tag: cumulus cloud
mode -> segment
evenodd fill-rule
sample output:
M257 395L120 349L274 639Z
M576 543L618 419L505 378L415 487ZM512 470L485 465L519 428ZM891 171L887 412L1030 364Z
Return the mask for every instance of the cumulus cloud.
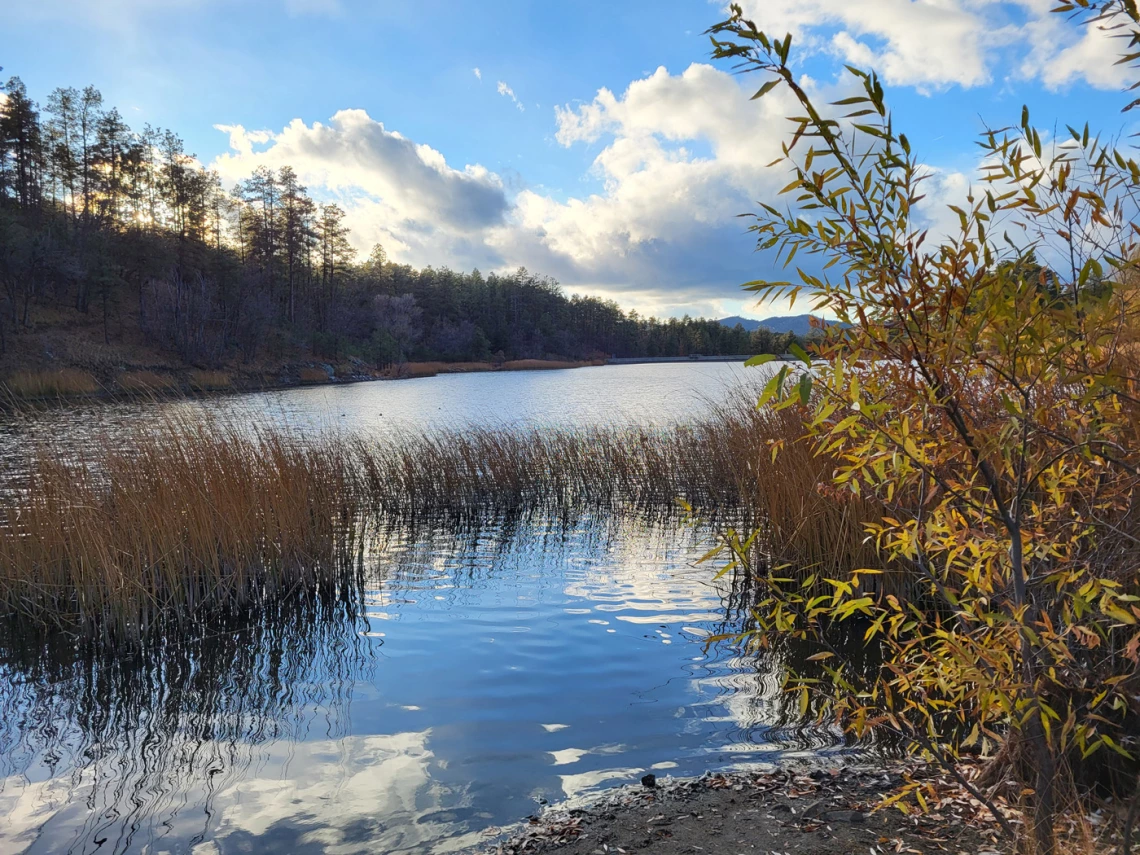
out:
M677 304L701 306L732 296L733 286L757 275L758 261L739 214L755 207L754 199L772 196L786 180L785 173L763 166L777 156L791 102L782 91L755 102L737 78L708 65L695 64L676 76L661 67L620 94L602 88L590 103L557 109L557 141L566 147L581 143L603 145L593 162L593 172L601 181L603 192L562 201L526 189L516 198L514 250L571 282L593 283L597 289L619 294L637 293L644 303L663 303L668 293Z
M966 86L977 86L988 81L987 49L1009 36L1002 27L992 31L993 17L985 9L997 5L984 0L743 0L744 12L762 28L777 34L791 32L797 41L808 41L814 48L832 51L848 63L874 67L892 84L939 87L954 83Z
M1089 24L1079 31L1065 20L1048 12L1053 0L1018 0L1031 17L1025 26L1025 40L1034 47L1023 59L1020 70L1024 77L1040 79L1048 88L1056 90L1078 79L1098 89L1122 88L1128 84L1130 74L1127 66L1117 65L1106 59L1126 53L1127 41L1121 39L1122 31L1110 31L1100 24Z
M517 97L512 88L505 82L501 80L497 84L497 88L498 94L508 98L512 101L519 111L525 111L525 107Z
M563 148L591 151L590 192L557 194L503 178L476 164L457 169L437 150L410 140L358 110L341 111L328 125L294 122L274 133L224 125L232 150L215 164L226 178L239 179L257 165L292 165L312 189L339 197L346 206L359 245L382 241L394 258L407 263L508 270L520 265L554 276L571 290L609 296L642 311L714 315L739 312L740 281L786 276L769 255L757 255L741 213L756 210L758 199L772 199L788 179L785 171L764 166L778 157L795 106L782 88L752 102L753 82L700 62L675 74L662 67L620 90L599 89L591 100L555 107L554 141ZM974 0L744 0L762 28L794 32L806 48L847 62L878 67L891 82L927 89L982 85L997 73L995 56L1006 50L1002 73L1029 78L1057 87L1077 78L1107 88L1118 71L1104 72L1107 33L1077 29L1049 14L1050 0L992 3ZM920 214L935 232L954 225L943 206L964 196L972 179L967 173L931 168L928 199ZM822 103L849 95L852 82L820 83L804 77L800 83ZM1031 59L1012 52L1021 40L1030 39L1036 50ZM524 109L510 84L499 80L496 91Z
M397 261L509 270L520 265L555 276L572 290L607 295L644 311L716 314L721 300L740 298L734 287L756 273L752 244L738 215L753 208L753 200L774 192L784 176L761 166L779 149L780 118L790 106L779 94L755 103L735 76L699 63L674 76L662 68L617 95L603 88L590 103L557 109L557 141L567 148L584 142L600 146L591 170L599 191L563 200L528 187L509 195L501 177L476 164L457 169L436 149L412 141L359 110L340 111L326 124L295 120L279 131L250 130L238 125L217 126L229 137L230 150L212 163L226 181L241 181L257 167L291 165L314 194L341 200L360 249L381 241Z
M344 110L335 114L328 126L318 122L308 125L296 118L280 132L248 131L240 125L218 127L229 135L231 151L216 159L214 166L225 180L236 181L246 176L257 166L279 167L288 164L296 170L304 183L338 192L363 195L386 204L404 221L423 229L445 228L465 234L503 223L508 205L500 178L477 164L459 170L448 165L440 152L427 145L416 143L371 118L364 110Z
M792 33L796 42L861 67L875 67L889 84L914 86L922 90L938 89L953 85L972 87L990 83L999 60L1010 53L1022 56L1015 65L1024 78L1037 79L1054 88L1078 79L1098 88L1116 88L1124 84L1125 72L1105 62L1105 56L1124 52L1119 40L1110 45L1111 35L1096 25L1081 29L1050 11L1056 4L1051 0L1012 0L1003 3L990 0L741 0L745 15L772 34Z
M227 180L241 180L257 166L292 165L314 192L342 199L360 249L379 240L397 261L489 270L524 266L556 277L571 290L611 297L642 312L717 316L739 312L739 283L762 276L784 276L768 256L756 255L740 213L756 209L755 199L773 198L788 178L784 171L763 166L778 156L793 104L780 89L757 102L739 78L706 64L694 64L678 75L661 68L618 93L602 88L590 102L556 109L556 141L565 148L589 145L596 151L590 171L598 190L564 199L528 186L510 194L499 176L478 165L455 169L438 150L409 140L358 110L341 111L326 125L295 120L279 132L250 131L240 126L219 126L229 136L231 151L213 164ZM849 93L804 79L801 83L827 101Z
M510 208L501 178L478 164L457 168L449 165L441 152L386 128L362 110L344 110L334 115L329 123L306 124L298 118L279 131L248 130L239 125L217 127L229 136L230 151L216 158L211 165L230 184L246 179L259 165L276 169L289 164L317 199L337 201L345 208L355 247L365 253L374 243L382 243L393 259L418 266L449 264L456 267L494 269L504 265L502 257L485 243L485 234L506 224Z
M482 79L482 73L480 67L474 67L473 72L474 76L481 81Z

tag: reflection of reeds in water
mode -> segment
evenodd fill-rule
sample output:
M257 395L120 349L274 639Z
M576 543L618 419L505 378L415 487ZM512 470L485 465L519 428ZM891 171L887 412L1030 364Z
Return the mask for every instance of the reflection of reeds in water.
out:
M281 429L197 420L141 430L76 451L42 448L21 475L22 487L0 512L0 601L7 611L118 634L135 634L160 617L194 615L204 608L245 608L295 590L346 590L357 586L362 552L374 524L419 517L523 513L566 514L585 508L671 511L677 498L764 527L761 548L769 559L835 572L871 561L859 522L875 512L859 499L824 496L817 488L833 464L797 442L804 429L797 413L758 411L744 403L719 410L703 421L669 429L489 430L432 433L385 441L335 433L301 439ZM772 440L784 440L786 450L774 463L769 450Z
M798 676L810 679L826 679L821 663L808 658L820 651L816 645L785 636L776 639L760 653L736 638L756 625L751 610L758 595L757 585L742 572L728 576L722 599L723 619L715 629L717 639L706 645L707 670L716 676L703 679L703 683L717 686L722 703L731 711L731 720L741 723L763 723L763 733L739 733L767 746L789 751L815 753L837 750L895 752L899 745L890 737L877 732L859 741L844 731L833 715L824 713L814 697L805 714L800 707L800 692L789 688L789 678ZM840 652L847 677L857 683L874 676L881 666L881 653L876 645L868 645L862 637L867 624L855 620L833 624L829 636L830 643Z
M180 631L171 637L159 632L112 651L97 643L80 643L62 634L29 635L26 625L0 627L0 778L0 793L8 802L86 806L79 815L62 816L59 831L70 840L46 840L49 851L92 851L102 839L113 852L142 850L174 829L199 828L202 835L216 819L212 802L261 761L273 743L338 738L349 732L348 706L354 683L367 676L368 654L354 610L336 598L317 597L276 603L243 616ZM43 819L16 810L0 833L17 836L7 842L31 843L23 835L44 835ZM52 779L40 785L39 774L20 782L30 763L47 767Z

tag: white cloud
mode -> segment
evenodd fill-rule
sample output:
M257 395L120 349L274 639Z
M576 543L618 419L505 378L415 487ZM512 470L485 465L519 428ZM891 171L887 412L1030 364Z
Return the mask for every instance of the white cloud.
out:
M812 47L837 54L843 61L862 66L874 66L890 84L938 87L954 84L977 86L988 81L987 49L1007 37L1003 27L993 30L994 17L986 14L986 7L998 6L985 0L743 0L744 11L759 27L779 36L790 31L796 42L807 41Z
M1122 31L1110 32L1103 25L1091 24L1078 29L1065 19L1048 12L1053 0L1019 0L1031 18L1025 26L1025 40L1034 48L1021 60L1020 73L1027 78L1039 78L1048 88L1056 90L1078 80L1100 89L1118 89L1128 85L1131 74L1127 66L1115 65L1112 59L1126 52L1129 43L1120 37Z
M240 126L220 126L229 135L231 151L213 164L227 181L241 180L257 167L291 165L315 195L341 199L359 249L381 241L395 260L416 265L509 270L521 265L556 277L571 290L607 296L642 312L717 316L739 312L739 283L760 275L769 261L755 255L741 213L754 209L757 198L770 198L787 181L784 171L762 166L776 155L791 103L779 92L753 102L737 76L699 63L676 76L662 68L617 95L603 88L590 103L557 109L557 141L565 147L588 144L598 147L591 170L598 191L562 199L529 187L509 195L502 179L479 165L453 168L438 150L409 140L358 110L338 112L328 125L295 120L279 132L250 131Z
M474 76L481 81L482 79L482 73L480 67L474 67L473 72Z
M362 110L343 110L334 115L329 126L316 122L310 126L296 118L280 132L248 131L240 126L220 126L229 134L232 151L217 158L213 165L225 180L236 181L248 176L256 166L278 167L291 164L304 183L339 193L368 197L383 202L404 221L423 229L445 228L454 232L467 233L501 223L508 207L500 179L478 164L459 170L449 166L440 152L424 144L418 144L385 127ZM268 143L263 150L254 150L255 145Z
M497 84L497 88L498 94L509 98L515 105L519 111L525 111L525 108L521 101L517 98L512 88L505 82L500 80Z
M393 259L418 266L443 265L492 269L502 266L502 258L485 244L484 234L506 223L509 206L500 177L477 164L458 169L448 165L442 153L427 145L417 143L373 120L362 110L339 111L328 124L307 125L297 118L279 132L247 130L240 126L219 126L229 137L231 151L216 158L212 165L229 184L246 179L259 165L274 168L291 165L316 198L336 200L345 208L355 247L365 253L374 243L382 243Z
M672 76L663 68L634 83L621 96L603 88L590 103L557 109L557 140L563 145L606 143L594 159L593 170L602 183L603 192L562 201L526 189L517 196L511 243L530 265L551 271L570 283L586 283L643 306L669 302L695 312L716 307L734 296L735 285L756 275L759 262L739 214L754 209L754 199L772 196L787 179L784 172L763 166L777 155L791 104L781 91L755 102L734 76L704 64L694 64L681 74Z
M953 85L972 87L989 83L1001 58L1013 55L1020 74L1055 88L1078 79L1098 88L1117 88L1125 81L1125 72L1105 61L1106 56L1123 53L1125 45L1095 26L1081 29L1063 17L1052 13L1053 0L1013 0L1004 3L991 0L742 0L743 12L761 28L776 36L792 32L795 42L811 50L827 52L848 63L876 69L889 84L915 86L921 90L938 89Z
M555 108L555 141L563 147L591 151L590 191L558 195L524 184L515 192L497 175L480 166L452 167L440 151L407 139L357 110L339 112L328 126L295 121L276 134L228 127L232 152L217 161L223 175L236 179L260 164L293 166L313 189L341 197L360 246L382 241L394 258L407 263L508 270L520 265L554 276L571 290L610 296L640 311L716 315L740 312L738 283L755 278L784 278L770 255L757 255L741 213L755 210L759 199L771 200L788 179L785 169L764 166L777 157L796 105L782 88L757 101L750 100L756 82L698 62L677 74L660 68L618 92L602 87L590 101ZM791 30L809 50L827 52L844 61L879 67L889 80L928 89L980 85L994 76L998 53L1019 50L1027 37L1043 58L1031 61L1011 53L1017 75L1057 86L1076 76L1098 86L1111 86L1114 73L1104 74L1105 33L1075 28L1047 12L1052 0L993 3L977 0L746 0L759 25L774 31ZM934 232L952 226L942 205L961 199L971 179L965 172L932 169L929 198L920 215ZM800 83L823 103L851 94L852 81L822 85L805 77ZM496 91L524 109L510 84L499 80Z

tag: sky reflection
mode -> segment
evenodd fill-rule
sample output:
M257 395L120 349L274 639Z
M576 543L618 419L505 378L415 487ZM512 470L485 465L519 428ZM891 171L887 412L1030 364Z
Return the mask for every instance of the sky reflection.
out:
M731 590L691 562L705 550L698 536L673 526L590 518L573 522L477 526L463 533L428 528L390 533L359 615L346 605L296 604L242 626L205 627L193 638L170 639L124 657L94 657L58 641L3 645L0 673L0 852L446 852L478 842L488 830L524 818L542 801L587 795L602 787L633 781L650 769L681 775L835 746L830 733L787 725L779 687L780 662L757 660L721 644L705 649L705 638L737 620L727 604Z

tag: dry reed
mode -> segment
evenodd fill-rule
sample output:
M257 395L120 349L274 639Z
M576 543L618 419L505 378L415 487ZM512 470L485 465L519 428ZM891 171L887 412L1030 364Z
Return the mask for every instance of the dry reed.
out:
M435 361L402 363L389 369L388 376L400 379L409 378L432 377L440 374L485 372L503 370L514 371L568 369L604 364L604 361L574 361L543 359L525 359L508 361L501 364L489 362L449 362Z
M72 368L64 368L50 371L24 371L16 372L0 382L0 390L10 397L21 400L31 400L97 394L100 390L100 385L92 373Z
M177 380L172 376L148 370L136 370L122 373L115 382L122 391L132 394L150 394L170 391L177 388Z
M589 366L596 363L583 361L549 360L541 359L524 359L504 362L502 366L502 370L544 370L567 369Z
M199 425L179 423L152 430L81 459L66 459L45 449L36 455L14 498L0 513L0 601L9 612L116 633L139 631L154 620L178 611L192 617L200 607L249 605L288 588L342 585L359 531L353 505L352 475L334 442L297 444L276 433L242 430L209 422Z
M761 525L760 548L767 559L833 574L871 561L860 523L877 511L856 498L840 499L818 490L833 464L798 442L804 426L794 411L773 412L742 405L725 407L702 422L664 429L488 430L419 434L386 441L335 433L302 440L279 430L206 421L172 423L92 445L80 458L45 447L30 461L15 495L0 512L0 602L7 611L128 633L168 614L194 615L198 609L254 603L283 591L350 585L371 526L413 518L536 511L555 513L597 507L669 512L679 497L702 509L720 509L745 526ZM785 440L786 450L775 463L770 454L771 440Z
M304 384L314 384L330 382L330 377L327 371L320 368L304 367L299 370L299 381Z
M199 391L218 391L230 389L233 385L231 376L227 372L211 370L194 370L189 372L188 379L192 388Z

